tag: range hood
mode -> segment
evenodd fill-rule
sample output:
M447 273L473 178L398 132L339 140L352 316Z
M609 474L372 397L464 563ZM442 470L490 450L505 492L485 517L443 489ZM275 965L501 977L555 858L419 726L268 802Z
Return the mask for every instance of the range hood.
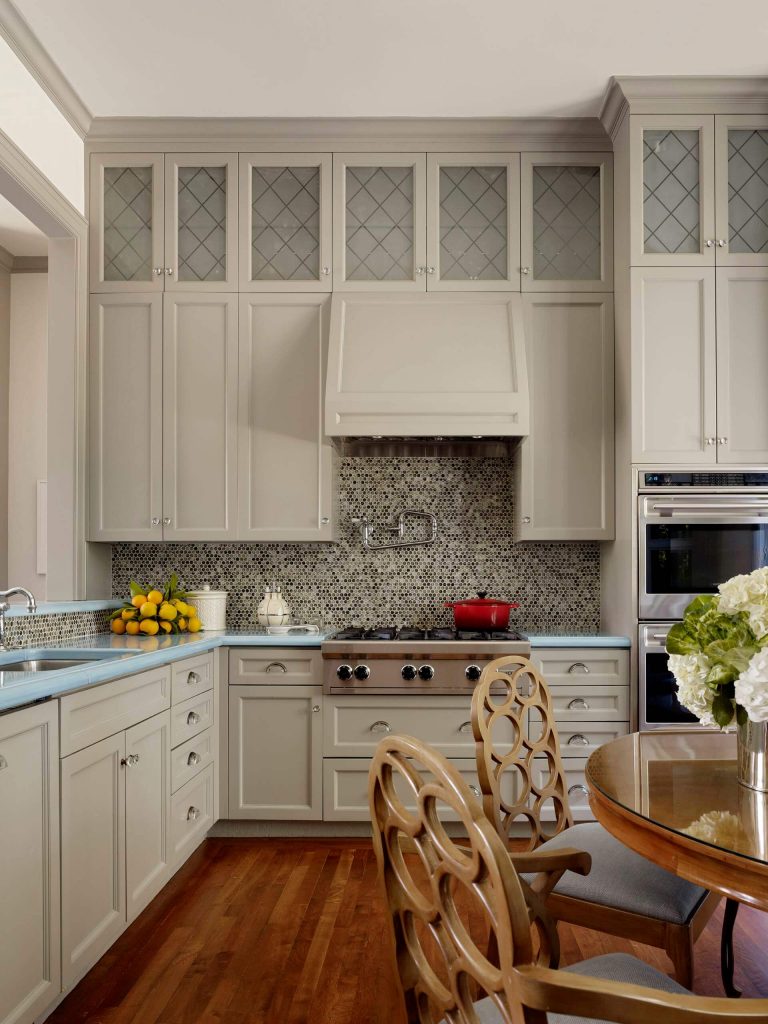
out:
M403 293L337 292L332 295L325 408L326 434L342 443L402 440L419 443L431 439L439 444L447 442L510 442L529 433L529 403L521 295L506 293Z

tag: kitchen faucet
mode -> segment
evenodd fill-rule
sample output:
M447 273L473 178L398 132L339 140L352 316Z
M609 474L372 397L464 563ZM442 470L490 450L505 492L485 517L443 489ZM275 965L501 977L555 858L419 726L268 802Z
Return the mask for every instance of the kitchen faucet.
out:
M27 612L32 613L36 612L37 604L34 596L28 589L21 587L12 587L5 591L0 591L0 653L9 650L5 644L5 615L11 607L9 599L12 595L19 594L27 598Z

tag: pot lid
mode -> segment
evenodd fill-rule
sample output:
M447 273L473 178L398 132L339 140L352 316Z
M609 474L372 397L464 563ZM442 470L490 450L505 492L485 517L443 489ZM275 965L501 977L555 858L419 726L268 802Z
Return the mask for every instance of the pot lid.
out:
M446 607L452 607L469 605L482 607L487 606L505 606L511 608L515 608L519 607L519 603L498 599L490 599L486 597L487 591L479 591L477 598L466 599L450 602L446 602Z

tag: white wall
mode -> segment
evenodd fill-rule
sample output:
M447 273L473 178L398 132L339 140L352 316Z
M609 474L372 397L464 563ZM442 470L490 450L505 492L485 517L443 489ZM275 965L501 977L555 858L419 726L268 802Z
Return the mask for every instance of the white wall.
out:
M8 516L8 430L10 327L10 273L5 269L0 267L0 589L5 589L7 585Z
M48 275L39 273L13 273L11 278L9 384L10 388L8 442L8 575L10 585L20 585L31 589L39 601L46 598L46 576L37 574L37 480L47 479L47 355L48 333Z

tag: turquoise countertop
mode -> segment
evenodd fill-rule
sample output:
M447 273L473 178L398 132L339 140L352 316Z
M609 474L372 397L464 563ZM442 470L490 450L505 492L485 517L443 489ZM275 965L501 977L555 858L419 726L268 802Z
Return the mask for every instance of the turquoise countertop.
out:
M263 629L254 628L249 630L210 631L159 638L143 638L98 634L44 647L21 648L0 654L0 712L100 684L123 676L155 668L192 655L220 647L243 646L291 646L317 648L330 632L312 634L270 635ZM548 647L581 648L597 647L628 648L631 641L626 637L583 635L579 636L530 636L532 648ZM59 656L88 660L85 665L41 673L3 673L3 666L18 661L43 657L46 652L55 650Z

